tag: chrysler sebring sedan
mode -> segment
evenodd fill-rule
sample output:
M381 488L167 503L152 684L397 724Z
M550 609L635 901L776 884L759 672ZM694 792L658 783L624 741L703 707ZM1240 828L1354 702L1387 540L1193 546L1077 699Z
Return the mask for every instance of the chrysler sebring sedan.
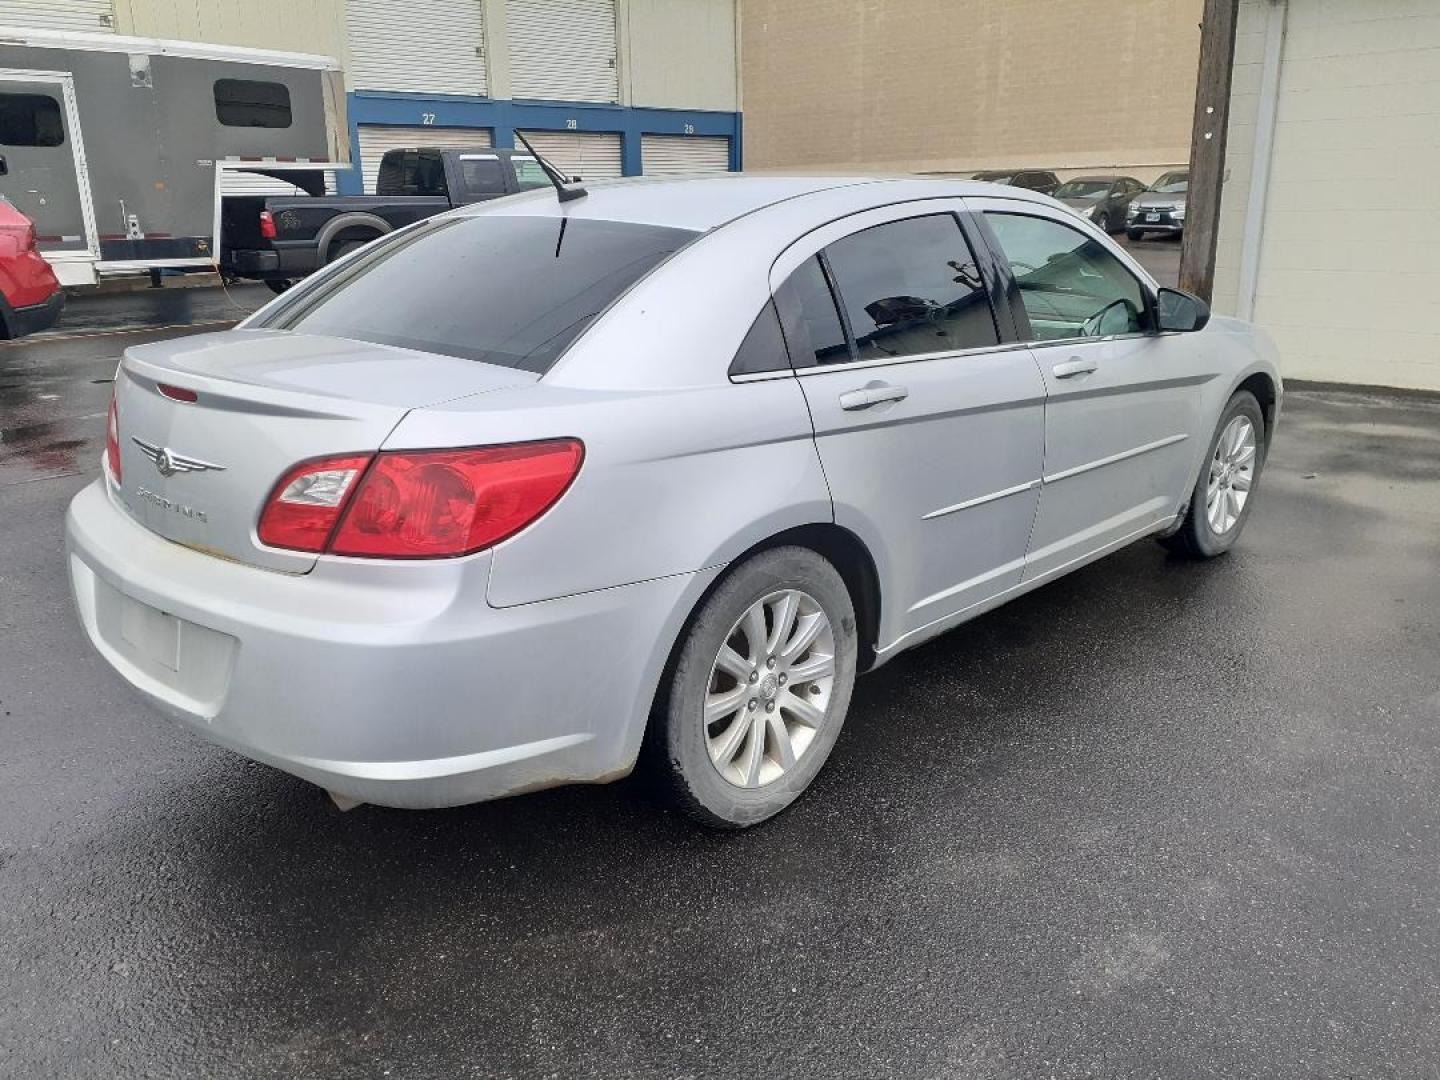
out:
M230 331L129 348L117 372L102 477L75 498L67 519L68 569L89 640L127 683L200 736L323 786L341 806L446 807L567 783L612 781L642 763L692 816L717 827L745 827L781 811L811 784L841 735L857 674L1025 592L1146 536L1196 558L1225 553L1244 529L1280 406L1275 352L1263 335L1155 282L1102 232L1047 196L962 180L736 177L625 182L521 195L455 211L395 232L327 268Z

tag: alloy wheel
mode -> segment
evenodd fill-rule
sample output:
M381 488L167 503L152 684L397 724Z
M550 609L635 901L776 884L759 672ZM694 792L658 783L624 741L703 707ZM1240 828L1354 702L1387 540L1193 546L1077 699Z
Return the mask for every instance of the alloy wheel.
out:
M1257 452L1257 434L1251 419L1244 415L1236 415L1222 431L1211 460L1206 487L1206 516L1211 530L1217 537L1228 533L1240 519L1254 483Z
M704 707L705 740L711 763L727 782L739 788L758 788L789 773L812 745L828 714L836 669L834 628L816 600L804 591L790 589L774 592L753 603L734 624L712 666Z

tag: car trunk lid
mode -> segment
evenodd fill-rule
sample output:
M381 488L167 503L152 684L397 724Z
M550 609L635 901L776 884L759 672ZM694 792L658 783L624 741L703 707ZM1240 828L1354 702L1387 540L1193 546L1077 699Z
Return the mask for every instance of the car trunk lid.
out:
M315 555L267 547L259 542L256 527L266 499L281 476L298 462L318 457L377 450L404 415L413 408L536 381L536 375L474 361L339 338L260 330L239 330L127 349L115 385L123 482L115 494L136 521L169 540L224 558L277 571L302 573L314 566Z

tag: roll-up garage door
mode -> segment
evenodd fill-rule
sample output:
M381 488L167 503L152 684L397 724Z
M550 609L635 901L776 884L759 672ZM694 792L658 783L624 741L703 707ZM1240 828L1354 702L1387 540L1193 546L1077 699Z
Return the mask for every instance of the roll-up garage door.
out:
M723 137L661 135L646 134L642 138L642 166L644 175L670 175L703 172L722 172L730 170L730 140Z
M355 89L412 91L436 94L485 95L488 89L480 0L346 0L351 80Z
M621 138L619 134L545 131L527 131L523 133L539 153L567 175L578 175L585 180L598 180L622 177L623 173L621 153ZM517 140L515 148L524 150Z
M0 26L98 33L112 32L114 28L114 9L112 0L0 0Z
M506 12L512 97L522 99L610 102L619 101L616 59L616 16L614 0L506 0Z
M256 174L225 170L221 184L221 192L225 195L306 196L306 192L293 184L277 178ZM335 194L335 173L327 171L324 174L326 194Z
M381 159L385 152L394 149L421 147L433 147L462 150L489 147L493 144L491 129L429 126L415 127L403 127L360 125L358 131L364 194L374 194Z

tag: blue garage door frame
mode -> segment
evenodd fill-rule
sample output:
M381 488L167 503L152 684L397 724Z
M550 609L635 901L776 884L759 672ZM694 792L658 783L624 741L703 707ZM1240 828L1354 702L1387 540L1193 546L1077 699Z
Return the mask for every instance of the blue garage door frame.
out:
M495 147L514 147L514 129L618 133L621 137L623 173L628 176L642 174L641 143L644 134L723 136L730 140L732 171L742 168L742 121L740 113L631 107L578 102L538 102L484 99L472 97L360 91L347 94L352 154L358 164L359 126L372 125L491 128ZM359 166L338 175L338 189L343 194L363 194Z

